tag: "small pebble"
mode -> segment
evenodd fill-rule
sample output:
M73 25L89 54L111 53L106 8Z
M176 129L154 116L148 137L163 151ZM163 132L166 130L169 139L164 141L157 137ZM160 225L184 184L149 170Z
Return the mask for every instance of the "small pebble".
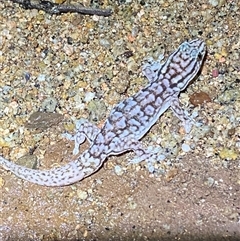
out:
M131 199L130 197L128 201L129 209L134 210L137 208L137 203L132 200Z
M67 0L53 0L54 3L61 4L65 2Z
M26 127L30 129L46 129L52 126L52 125L56 125L61 121L63 120L63 115L56 113L35 112L34 112L29 118L25 126Z
M17 163L18 165L33 169L36 169L37 165L37 157L34 155L26 155L21 157L16 161L16 165Z
M85 191L79 190L77 190L77 195L79 199L83 200L87 199L88 195L89 194Z
M213 69L212 72L213 79L214 78L218 77L219 73L219 70L218 69Z
M189 145L184 143L182 145L182 151L187 152L191 151L191 149Z
M240 91L237 87L232 89L227 89L222 93L218 96L218 101L223 104L228 104L232 103L236 101L240 98Z
M58 104L58 103L57 99L52 97L49 97L45 99L42 103L41 107L44 111L49 112L54 112Z
M218 6L219 2L218 0L209 0L209 3L214 7Z
M211 99L208 94L202 91L200 92L198 92L191 95L189 99L190 103L194 105L195 106L201 105L202 104L206 102L211 102Z
M2 188L4 186L5 182L3 178L1 176L0 179L0 188Z
M169 182L178 174L178 170L176 167L171 169L166 173L166 177L165 178L167 182Z
M74 52L74 47L73 46L69 44L65 44L63 48L64 52L69 56L71 56Z
M90 121L95 122L96 122L103 119L105 117L107 110L107 108L104 102L102 101L97 100L93 100L89 102L87 107L90 113L89 118Z
M91 92L87 92L84 99L85 102L89 102L94 99L95 95L95 93Z
M239 157L238 156L237 152L232 149L224 148L220 151L219 156L223 159L231 160L235 160Z
M123 174L123 170L121 166L118 165L117 164L114 168L116 175L121 176Z
M109 48L111 47L111 43L106 39L101 38L99 41L99 44L104 47Z
M42 74L41 74L37 77L37 81L42 82L46 80L46 75Z
M215 181L212 177L208 177L206 181L204 182L207 186L212 187L214 185Z
M229 129L227 133L228 133L228 137L229 135L230 137L234 135L236 131L236 129L234 128L230 128L232 129Z
M29 82L31 75L31 74L27 72L24 74L24 76L27 82L28 80Z

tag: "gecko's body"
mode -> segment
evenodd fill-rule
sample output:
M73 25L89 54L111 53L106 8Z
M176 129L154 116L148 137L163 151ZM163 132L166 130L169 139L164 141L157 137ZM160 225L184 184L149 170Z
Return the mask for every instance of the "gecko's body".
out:
M79 122L77 134L70 139L75 139L75 147L74 152L77 153L79 145L87 138L91 144L89 149L84 152L75 160L64 166L48 170L35 170L20 166L13 163L0 156L0 165L22 178L29 181L40 185L53 186L64 186L81 180L97 171L102 165L107 156L120 154L133 149L137 157L138 162L146 160L151 170L152 160L158 158L156 154L144 149L139 141L155 123L159 119L160 115L170 107L179 119L183 122L186 132L191 131L192 120L187 116L179 105L178 96L181 91L184 90L189 83L196 75L200 70L206 50L206 44L201 40L197 39L191 41L182 43L176 51L172 53L164 63L160 65L160 61L148 63L143 66L143 74L148 78L149 82L147 86L134 95L124 100L114 107L105 123L101 129L88 122Z

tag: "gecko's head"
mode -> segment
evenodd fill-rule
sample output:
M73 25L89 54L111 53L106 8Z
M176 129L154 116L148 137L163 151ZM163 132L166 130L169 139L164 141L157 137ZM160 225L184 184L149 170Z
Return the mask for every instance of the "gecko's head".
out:
M174 62L177 68L177 69L179 76L181 76L180 80L174 81L173 79L172 81L180 90L184 90L191 80L195 78L201 67L206 53L206 45L204 41L199 39L194 39L196 40L187 41L183 42L179 47L177 51L173 54L172 62Z
M200 39L195 39L188 42L188 41L183 42L180 46L179 48L181 53L182 53L182 57L185 58L191 59L197 62L200 66L202 62L206 53L206 45L204 41Z

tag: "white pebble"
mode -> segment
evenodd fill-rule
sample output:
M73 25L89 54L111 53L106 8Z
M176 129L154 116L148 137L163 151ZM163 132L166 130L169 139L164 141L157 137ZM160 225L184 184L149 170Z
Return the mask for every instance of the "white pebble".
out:
M123 174L123 170L121 166L118 165L117 164L114 168L116 175L121 176Z
M218 6L219 2L218 0L209 0L209 3L214 7Z
M99 41L99 44L104 47L109 48L111 47L111 43L106 39L101 38Z
M87 92L85 96L84 102L85 100L85 102L89 102L95 97L95 93L91 92Z
M189 145L187 144L182 144L182 151L187 152L191 151L191 149Z
M40 74L37 78L37 80L41 82L41 81L45 81L46 79L46 75L42 74Z
M85 191L79 190L77 190L77 195L79 199L83 200L87 199L88 195L89 194Z

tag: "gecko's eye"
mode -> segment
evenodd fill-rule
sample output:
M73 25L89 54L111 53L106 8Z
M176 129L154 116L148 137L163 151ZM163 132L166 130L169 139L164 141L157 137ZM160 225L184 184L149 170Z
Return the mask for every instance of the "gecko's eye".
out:
M198 55L198 60L201 61L203 56L201 52L199 52Z

